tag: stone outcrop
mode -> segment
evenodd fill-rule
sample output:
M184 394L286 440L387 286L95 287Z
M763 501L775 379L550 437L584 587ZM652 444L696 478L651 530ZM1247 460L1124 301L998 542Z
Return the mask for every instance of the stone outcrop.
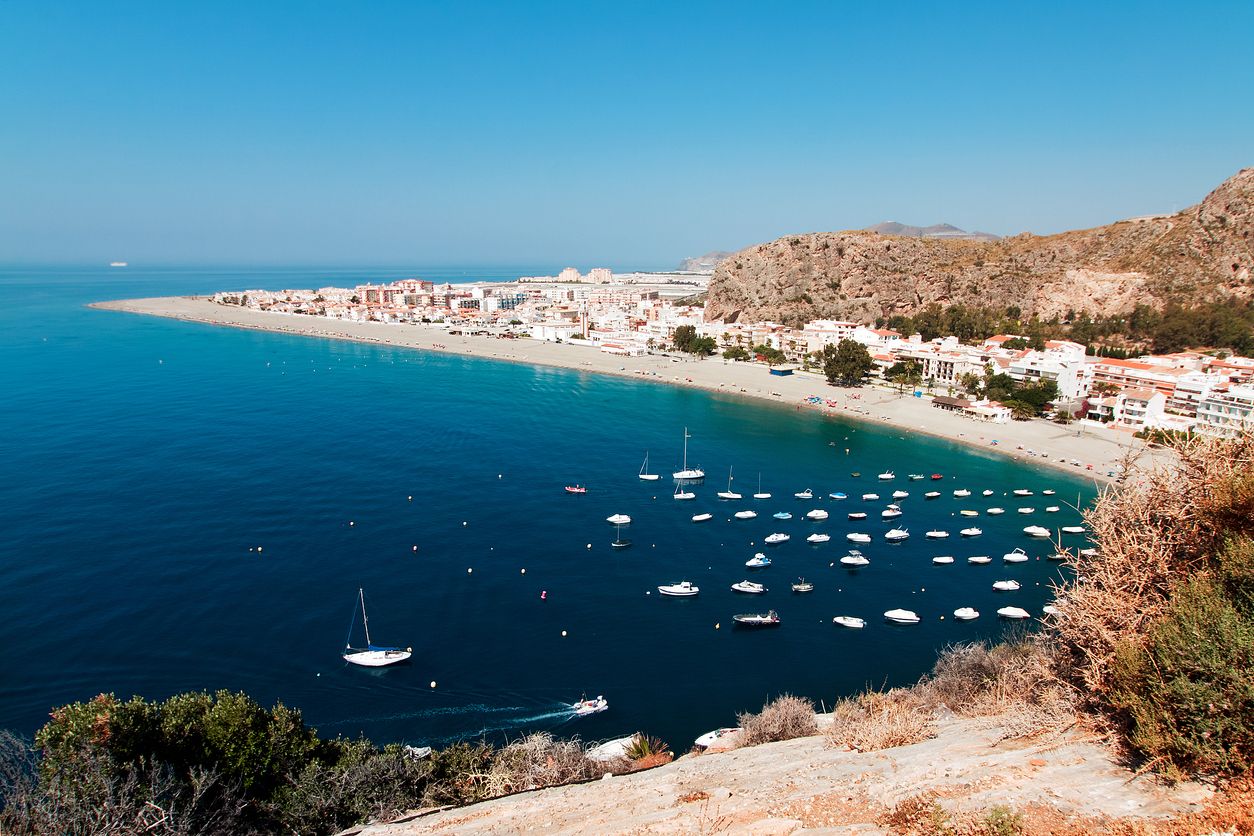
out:
M915 312L931 303L1020 308L1024 315L1036 314L1044 318L1084 310L1096 316L1124 313L1140 302L1158 307L1169 302L1191 303L1227 299L1246 301L1254 296L1254 168L1244 169L1218 187L1198 205L1173 215L1131 219L1096 228L1043 236L1023 234L995 241L896 236L864 231L792 235L742 250L722 261L712 277L706 309L706 320L800 322L822 318L861 320Z

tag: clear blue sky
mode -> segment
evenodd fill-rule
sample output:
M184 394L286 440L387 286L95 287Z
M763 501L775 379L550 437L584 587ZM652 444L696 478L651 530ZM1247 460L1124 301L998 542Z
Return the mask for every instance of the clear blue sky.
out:
M1254 165L1254 2L1160 3L788 3L167 2L0 0L0 262L266 263L321 264L541 263L667 267L686 255L741 247L793 232L855 228L890 219L919 224L943 222L1000 233L1049 232L1186 207L1243 166Z

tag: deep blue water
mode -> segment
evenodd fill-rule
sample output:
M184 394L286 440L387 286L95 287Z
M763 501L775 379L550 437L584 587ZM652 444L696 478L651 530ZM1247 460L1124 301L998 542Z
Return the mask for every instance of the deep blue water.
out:
M1042 556L1049 548L1020 534L1029 521L1057 527L1077 520L1066 502L1093 496L1092 484L934 439L726 396L570 371L208 326L85 308L88 301L236 288L314 286L414 274L406 271L155 271L0 269L3 407L0 411L0 647L0 726L31 734L53 706L106 691L158 698L189 689L243 689L259 700L296 705L321 732L423 743L486 732L494 742L532 728L594 740L644 729L678 745L783 691L827 702L865 687L913 682L947 643L1002 634L995 608L1014 603L1038 614L1060 569L1043 559L1008 567L999 556L1016 545ZM359 586L365 588L375 642L414 646L413 663L373 672L340 661ZM710 473L695 502L674 502L670 484L636 479L645 448L656 473L676 468L685 424L693 435L689 456ZM894 486L911 491L900 520L914 535L902 546L885 545L878 514ZM854 574L839 567L848 530L872 531L871 566ZM776 563L755 576L772 590L760 598L737 596L727 586L752 574L742 563L763 549ZM731 615L774 607L784 620L777 631L731 630ZM559 707L584 693L607 695L610 711L573 722ZM959 508L996 505L1011 513L976 519L985 536L961 543ZM718 502L730 464L746 497L755 492L759 473L772 501ZM630 513L632 548L615 552L606 515ZM414 271L431 278L510 277L528 269ZM684 578L703 587L697 599L662 599L654 588ZM893 606L917 610L925 622L912 628L884 625L880 614ZM846 502L792 499L804 487L851 494ZM1002 494L1018 487L1056 488L1059 496L1019 500ZM830 622L837 613L864 616L865 631L842 630ZM977 622L955 623L950 612L965 604L982 611ZM990 589L997 578L1018 578L1022 591L1002 595ZM761 539L777 529L794 535L785 545L764 550ZM821 505L833 514L825 524L801 521L803 512ZM810 596L787 591L798 574L817 584ZM905 481L915 471L945 473L943 483ZM574 481L591 486L586 496L566 496L561 487ZM940 544L922 538L934 526L954 533ZM844 517L856 505L873 518L855 525ZM823 546L803 542L816 529L834 536ZM756 521L730 519L743 506L760 510ZM874 481L888 467L900 476L890 487ZM993 554L989 566L967 565L967 555ZM955 554L953 566L932 566L933 554ZM855 498L872 489L886 497L877 504ZM716 519L696 526L690 515L709 510ZM936 502L921 498L934 484L945 492ZM958 486L976 491L967 501L949 495ZM784 524L769 516L782 508L796 515ZM1038 507L1032 518L1013 512L1022 503Z

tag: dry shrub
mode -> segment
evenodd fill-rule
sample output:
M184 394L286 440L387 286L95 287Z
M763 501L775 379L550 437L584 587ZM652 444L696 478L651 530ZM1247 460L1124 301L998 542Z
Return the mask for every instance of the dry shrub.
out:
M933 790L917 795L908 797L899 802L890 810L878 818L877 823L886 828L892 833L919 834L938 834L948 831L949 820L948 816L937 800L937 795Z
M832 712L832 724L828 732L829 742L837 746L847 746L858 751L870 751L912 744L931 738L934 734L931 714L914 689L893 689L886 692L868 691L855 697L842 700L835 705Z
M1254 434L1234 439L1194 438L1174 443L1177 455L1172 462L1147 470L1132 469L1124 486L1106 491L1084 515L1100 551L1096 558L1071 557L1076 578L1058 589L1066 602L1055 622L1083 689L1098 696L1106 691L1117 646L1126 641L1139 641L1167 609L1171 593L1181 581L1208 571L1225 538L1234 534L1254 535Z
M557 741L549 733L534 733L497 751L484 779L485 795L491 797L583 780L602 774L605 770L588 759L579 740Z
M759 714L745 713L738 715L738 724L744 730L741 745L749 746L818 734L814 703L808 699L786 694L766 704Z
M1020 634L992 647L982 642L952 645L941 652L931 675L916 687L916 695L923 707L933 710L943 707L962 716L996 716L1008 739L1060 728L1073 722L1076 715L1074 691L1059 675L1059 656L1056 642L1047 634Z

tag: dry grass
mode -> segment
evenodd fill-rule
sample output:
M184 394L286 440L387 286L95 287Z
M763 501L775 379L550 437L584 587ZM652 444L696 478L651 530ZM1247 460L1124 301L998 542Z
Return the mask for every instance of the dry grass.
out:
M906 689L893 689L885 692L869 691L855 697L839 701L832 710L832 724L827 734L829 742L836 746L847 746L857 751L870 751L907 745L923 741L934 736L932 712L924 703L914 688Z
M1174 444L1178 455L1172 463L1147 471L1133 471L1124 487L1106 491L1084 516L1101 551L1096 558L1071 557L1076 579L1058 588L1060 599L1067 601L1055 623L1081 686L1092 694L1106 692L1116 648L1125 641L1138 641L1165 612L1173 589L1183 580L1208 571L1224 537L1232 533L1254 533L1254 434L1233 440L1196 438Z
M807 699L785 694L766 704L758 714L745 713L738 715L738 724L743 730L741 746L749 746L818 734L814 703Z
M560 741L545 733L535 733L502 748L495 755L487 772L482 778L486 796L500 796L522 791L570 783L598 776L607 771L603 765L595 764L588 759L579 740Z

